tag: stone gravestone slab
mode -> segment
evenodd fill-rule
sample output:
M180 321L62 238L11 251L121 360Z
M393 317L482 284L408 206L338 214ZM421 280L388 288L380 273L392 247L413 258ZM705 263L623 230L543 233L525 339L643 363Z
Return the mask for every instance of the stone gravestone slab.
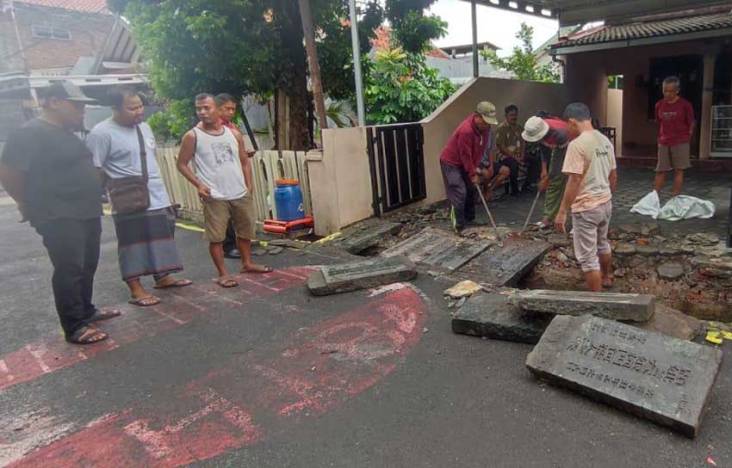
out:
M344 233L344 236L336 241L335 244L340 247L353 254L358 254L369 248L377 245L384 237L395 233L401 228L401 224L383 221L373 221L356 227Z
M533 374L554 384L564 386L621 409L670 427L690 437L697 435L705 407L722 361L722 352L714 348L642 330L622 323L591 316L578 317L556 316L527 358L526 365Z
M418 234L396 245L381 254L386 258L398 255L407 257L410 261L453 271L457 270L489 248L493 244L488 241L473 241L462 239L444 231L432 228L426 228Z
M415 267L409 260L401 257L392 257L394 258L369 260L350 263L324 266L310 275L307 281L308 288L313 295L327 295L375 287L386 284L414 279L417 274Z
M545 242L516 238L506 239L503 245L496 245L476 258L470 265L471 271L480 276L482 282L498 287L508 286L513 287L538 263L551 246Z
M538 312L572 316L591 315L616 320L640 322L648 321L652 316L655 310L655 298L651 295L578 291L526 290L516 292L512 299L514 303L523 309Z
M499 294L481 294L472 296L453 316L452 323L452 331L456 333L508 341L512 341L533 344L537 343L544 331L551 321L551 316L524 311L510 303L507 296Z

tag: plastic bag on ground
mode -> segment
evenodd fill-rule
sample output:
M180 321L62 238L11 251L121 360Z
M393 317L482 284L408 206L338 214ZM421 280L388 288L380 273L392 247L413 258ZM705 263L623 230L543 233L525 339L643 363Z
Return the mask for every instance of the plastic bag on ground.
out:
M650 216L654 219L656 219L661 211L659 195L655 190L645 196L629 210L633 213Z
M684 219L700 218L705 219L712 218L715 213L715 206L711 201L705 200L690 196L682 195L678 195L667 202L660 211L658 215L658 219L669 221L676 221Z

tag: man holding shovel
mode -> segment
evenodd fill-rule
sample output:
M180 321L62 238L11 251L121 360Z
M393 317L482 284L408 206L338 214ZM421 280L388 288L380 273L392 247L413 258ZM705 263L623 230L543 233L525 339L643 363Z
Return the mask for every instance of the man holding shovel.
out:
M475 112L470 114L457 128L448 141L440 156L440 163L447 196L452 206L451 214L452 226L459 235L467 224L473 222L475 217L476 187L483 178L489 180L493 177L494 164L481 168L481 162L486 151L490 151L491 125L497 125L495 105L487 101L483 101L477 104ZM507 177L509 172L507 167L500 167L501 176Z

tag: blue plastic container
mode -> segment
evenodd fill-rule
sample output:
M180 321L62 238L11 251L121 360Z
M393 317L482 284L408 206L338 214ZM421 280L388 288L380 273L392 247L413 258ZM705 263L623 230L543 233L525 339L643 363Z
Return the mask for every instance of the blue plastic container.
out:
M282 221L291 221L303 218L305 216L303 202L302 192L299 185L299 181L292 179L281 179L276 182L276 187L274 195L277 214L277 220Z

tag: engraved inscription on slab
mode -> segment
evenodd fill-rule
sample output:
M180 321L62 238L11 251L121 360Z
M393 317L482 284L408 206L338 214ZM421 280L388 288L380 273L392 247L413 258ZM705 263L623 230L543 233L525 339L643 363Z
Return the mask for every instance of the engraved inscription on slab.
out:
M527 366L533 373L553 383L571 388L599 400L675 429L693 438L698 432L704 409L721 363L722 353L717 349L643 330L617 322L590 316L577 317L556 316L527 359Z

